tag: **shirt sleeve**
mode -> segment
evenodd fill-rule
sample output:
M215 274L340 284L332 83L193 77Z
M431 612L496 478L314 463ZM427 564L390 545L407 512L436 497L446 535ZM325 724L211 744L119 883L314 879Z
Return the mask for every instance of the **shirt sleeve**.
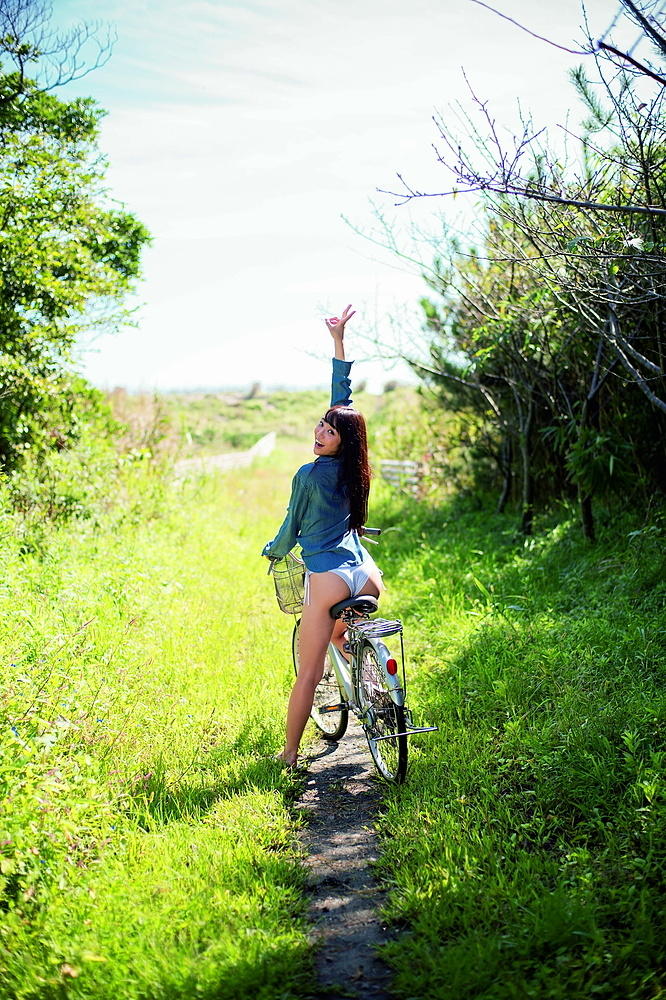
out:
M349 406L353 405L351 397L351 381L349 377L350 372L353 362L349 361L342 361L333 357L332 364L331 406L340 405L345 405Z
M308 490L307 481L297 472L293 479L290 499L285 519L275 538L267 543L262 551L262 555L271 558L283 558L295 546L308 501Z

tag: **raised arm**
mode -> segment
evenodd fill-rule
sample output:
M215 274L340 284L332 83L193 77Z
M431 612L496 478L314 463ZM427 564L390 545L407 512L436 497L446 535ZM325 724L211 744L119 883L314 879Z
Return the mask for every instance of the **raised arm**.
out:
M353 316L355 312L349 304L344 310L341 317L336 316L325 320L326 325L334 341L334 356L336 360L345 361L344 340L345 325Z
M349 378L352 363L345 360L344 338L345 326L355 313L350 304L344 310L341 317L326 318L325 322L334 342L334 353L331 396L331 406L338 405L351 405L351 382Z

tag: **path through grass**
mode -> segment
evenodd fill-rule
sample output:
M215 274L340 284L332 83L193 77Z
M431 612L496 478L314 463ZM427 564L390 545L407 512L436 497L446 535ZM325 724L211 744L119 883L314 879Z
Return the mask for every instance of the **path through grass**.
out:
M303 924L302 871L294 851L291 785L269 757L280 746L289 676L289 619L278 614L258 552L283 515L290 475L303 454L278 454L264 466L180 486L166 502L149 482L132 502L112 508L103 519L45 532L39 555L20 556L11 518L0 519L0 546L6 573L0 587L0 625L4 678L0 708L0 995L25 1000L60 998L295 998L309 995L311 962ZM389 584L382 612L405 618L412 704L418 720L438 722L440 733L412 740L408 785L389 792L381 823L383 851L379 869L390 891L388 916L403 933L388 948L398 997L482 1000L534 997L546 1000L656 1000L664 995L665 858L664 529L662 521L617 523L594 549L584 545L574 522L543 523L535 540L520 542L507 521L452 501L431 510L391 498L379 483L370 519L386 528L377 556Z

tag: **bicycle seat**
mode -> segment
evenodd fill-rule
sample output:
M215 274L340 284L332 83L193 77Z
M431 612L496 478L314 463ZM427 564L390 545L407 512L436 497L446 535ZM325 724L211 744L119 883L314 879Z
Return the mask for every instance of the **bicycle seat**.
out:
M346 609L352 609L358 611L359 613L368 615L377 611L378 607L378 600L374 597L370 595L362 595L343 600L333 605L330 609L330 616L334 619L338 619Z

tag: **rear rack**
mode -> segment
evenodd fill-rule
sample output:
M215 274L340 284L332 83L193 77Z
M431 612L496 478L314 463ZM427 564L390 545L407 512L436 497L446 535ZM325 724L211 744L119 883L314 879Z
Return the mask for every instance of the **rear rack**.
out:
M377 638L391 635L402 632L402 622L399 620L389 620L378 618L357 623L353 623L352 627L357 631L372 638Z

